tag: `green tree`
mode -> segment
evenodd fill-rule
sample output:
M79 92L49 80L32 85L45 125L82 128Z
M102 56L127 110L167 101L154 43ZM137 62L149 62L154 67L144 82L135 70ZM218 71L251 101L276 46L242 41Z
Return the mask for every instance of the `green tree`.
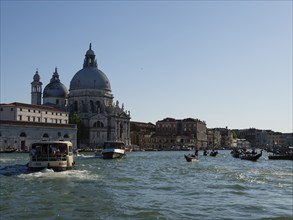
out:
M69 123L72 124L76 124L77 126L77 143L79 147L81 141L87 139L88 135L86 134L88 134L87 130L80 117L81 116L79 116L75 113L69 115Z
M233 139L237 139L237 135L235 131L232 131Z

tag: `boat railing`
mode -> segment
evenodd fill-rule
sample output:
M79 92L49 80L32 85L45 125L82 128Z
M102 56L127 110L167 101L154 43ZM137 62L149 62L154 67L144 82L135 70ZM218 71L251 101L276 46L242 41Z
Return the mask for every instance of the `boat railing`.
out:
M37 156L39 155L33 156L32 157L32 161L66 161L67 159L67 155L65 154L63 155L51 155L47 156L45 155Z

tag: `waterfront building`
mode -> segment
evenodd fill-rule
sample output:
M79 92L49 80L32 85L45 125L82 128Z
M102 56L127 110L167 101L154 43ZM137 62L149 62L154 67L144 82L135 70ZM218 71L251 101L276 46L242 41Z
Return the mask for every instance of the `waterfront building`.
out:
M167 118L156 122L156 132L154 136L154 143L157 149L181 149L188 148L192 149L196 148L199 149L207 147L207 130L205 122L198 119L188 118L180 120L181 119Z
M209 149L217 149L221 147L221 134L219 130L220 129L212 128L213 129L209 128L208 128L207 131L207 137L208 141L207 146Z
M155 147L153 141L154 140L152 137L155 133L156 127L154 124L150 123L138 122L132 122L134 121L130 122L130 130L131 142L132 146L138 148L137 150L148 149L152 149Z
M226 127L224 128L215 128L220 132L221 138L221 145L220 143L221 148L225 148L229 147L227 148L233 147L234 143L234 139L235 141L236 137L234 137L234 132Z
M72 142L76 147L76 125L72 125L68 124L69 120L69 116L68 112L49 106L35 105L15 102L10 104L0 104L0 146L1 150L9 148L17 149L20 151L26 151L32 142L42 140L67 140Z

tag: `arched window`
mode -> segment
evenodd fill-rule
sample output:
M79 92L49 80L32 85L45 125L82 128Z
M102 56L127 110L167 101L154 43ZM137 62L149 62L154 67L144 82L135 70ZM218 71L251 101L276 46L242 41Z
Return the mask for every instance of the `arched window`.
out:
M48 138L50 136L46 133L44 133L43 136L43 138Z
M95 112L94 103L91 99L90 101L90 110L91 112Z
M97 112L99 112L104 113L102 112L101 111L101 106L100 101L96 101L95 106Z
M78 102L76 101L74 101L74 112L78 112Z
M27 137L26 133L24 132L23 131L20 135L20 137Z
M123 126L124 125L120 124L120 138L122 138L123 130Z
M95 122L93 125L93 127L101 128L105 127L104 126L103 122L99 121Z

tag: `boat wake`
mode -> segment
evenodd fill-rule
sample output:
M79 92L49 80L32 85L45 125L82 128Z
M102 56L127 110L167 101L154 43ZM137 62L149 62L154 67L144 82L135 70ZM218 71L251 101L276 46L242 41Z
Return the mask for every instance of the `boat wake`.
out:
M20 178L34 178L38 177L50 179L69 179L67 178L74 180L74 179L79 180L96 180L100 177L98 175L94 175L90 172L86 170L71 170L59 172L54 172L54 170L45 168L45 169L42 170L37 172L24 173L19 175Z
M3 167L0 168L0 175L7 176L16 176L21 174L30 173L27 170L27 165L17 164L13 165L10 165Z

